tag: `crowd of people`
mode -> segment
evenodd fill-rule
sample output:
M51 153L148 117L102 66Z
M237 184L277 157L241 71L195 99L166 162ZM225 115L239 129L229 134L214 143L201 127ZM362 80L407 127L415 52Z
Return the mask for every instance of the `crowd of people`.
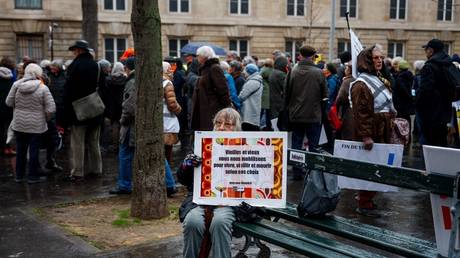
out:
M414 61L413 67L401 57L386 58L382 47L377 44L363 50L357 57L356 68L359 75L353 78L351 53L341 53L338 58L327 63L318 59L317 50L311 46L301 46L299 55L293 59L289 54L275 49L270 58L260 60L254 56L242 57L230 50L224 58L219 58L211 47L202 46L194 53L188 53L180 57L164 58L162 86L164 91L163 110L166 183L168 197L176 193L175 180L170 168L173 145L180 143L183 150L191 152L193 131L273 131L280 127L292 132L292 148L303 149L307 138L309 151L318 152L322 149L332 152L334 139L362 141L366 150L371 150L374 143L393 143L394 118L406 119L415 137L410 139L425 144L439 146L459 146L458 132L450 133L456 126L452 116L452 103L455 99L455 90L445 86L450 83L445 75L445 70L452 65L460 69L459 55L448 56L441 41L433 39L423 46L427 59ZM114 149L118 151L119 171L117 184L110 194L130 194L132 190L132 168L135 146L136 74L134 49L128 49L119 60L112 64L104 59L96 61L86 40L78 40L69 49L75 58L65 63L61 60L35 62L26 56L18 66L10 58L3 58L0 63L0 151L5 155L17 155L15 181L33 184L45 181L39 160L39 149L45 147L47 151L45 168L55 171L63 171L54 158L61 145L64 132L70 132L70 169L67 180L77 183L89 178L102 176L101 133L109 121L111 139L117 139ZM182 209L181 219L184 223L185 246L184 253L185 257L197 257L206 223L211 225L212 252L219 257L230 256L231 223L234 219L233 210L224 208L213 209L214 222L205 221L209 208L193 205L189 196ZM105 107L105 112L83 121L75 114L74 103L97 91ZM200 158L193 155L187 155L177 174L179 181L193 191L193 167L199 165ZM376 206L373 199L377 192L359 191L356 196L359 214L372 216ZM293 180L303 179L304 171L299 168L293 168ZM319 146L322 127L326 133L327 143ZM16 142L11 141L14 133ZM412 125L411 116L415 118Z

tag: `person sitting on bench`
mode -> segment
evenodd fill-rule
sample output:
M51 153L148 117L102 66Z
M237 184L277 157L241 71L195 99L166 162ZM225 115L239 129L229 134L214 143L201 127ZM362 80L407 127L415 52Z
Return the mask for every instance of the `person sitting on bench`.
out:
M183 254L185 258L208 257L210 250L213 257L231 257L232 224L236 219L233 207L210 206L198 205L192 202L193 198L193 181L194 167L198 167L202 159L194 154L188 154L185 158L177 173L177 176L180 183L186 186L189 192L179 211L180 220L183 224L184 244ZM231 108L226 108L219 111L213 119L213 123L214 131L241 131L241 119L239 113L235 110Z

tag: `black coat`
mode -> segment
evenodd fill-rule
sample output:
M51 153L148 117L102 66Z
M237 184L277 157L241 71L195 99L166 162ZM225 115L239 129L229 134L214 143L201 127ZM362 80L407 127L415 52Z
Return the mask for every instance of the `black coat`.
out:
M121 117L122 110L123 94L127 78L125 75L121 74L117 76L111 75L106 78L106 83L108 99L107 98L106 113L107 117L112 121L119 121Z
M79 55L75 58L67 70L67 78L64 88L64 110L65 116L63 121L66 126L77 125L95 125L101 123L103 115L81 122L77 120L74 110L72 106L72 102L95 92L97 87L104 84L104 77L101 72L99 76L99 83L97 79L99 67L91 55L92 54L86 52Z
M398 117L406 117L414 113L413 106L412 93L411 93L414 77L411 71L407 70L404 70L399 73L395 79L395 83L393 86L393 100L394 106L397 111Z
M58 124L61 126L64 115L64 88L66 81L66 76L63 70L61 70L56 74L55 74L51 72L48 73L49 83L50 84L47 84L55 102L56 106L56 119Z
M445 86L448 85L442 69L446 66L451 65L451 58L443 52L438 52L433 55L425 64L420 72L420 84L416 96L416 110L419 116L419 122L422 128L427 128L433 126L446 124L451 120L452 110L451 96L449 96L449 89Z

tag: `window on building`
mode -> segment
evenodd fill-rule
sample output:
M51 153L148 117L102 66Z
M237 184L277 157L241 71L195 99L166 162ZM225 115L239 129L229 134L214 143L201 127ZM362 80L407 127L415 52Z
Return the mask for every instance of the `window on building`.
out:
M303 43L303 41L301 40L286 40L285 45L285 52L290 53L291 55L292 60L296 60L300 53L300 48L302 47Z
M249 0L230 0L230 14L238 14L240 15L245 14L249 14Z
M169 39L169 56L173 56L180 57L180 50L190 41L187 39Z
M346 51L351 51L351 42L348 40L338 40L337 51L337 53L338 55Z
M393 19L399 19L404 20L406 15L406 0L391 0L390 3L390 18Z
M38 62L44 58L44 39L42 35L17 35L16 38L17 60L21 60L24 56L28 56L32 59Z
M126 9L126 0L104 0L104 9L106 10L110 10L125 11Z
M42 0L15 0L15 9L42 9Z
M172 12L188 13L190 9L190 1L188 0L169 0L169 11Z
M234 39L229 41L229 50L232 51L236 51L241 58L245 58L244 57L249 55L249 51L248 42L247 40L240 40Z
M388 54L387 52L388 57L392 58L400 56L398 57L404 57L404 43L402 42L389 42L388 45Z
M357 16L357 1L359 0L340 0L340 17L346 17L346 14L348 11L350 19L351 18L356 18Z
M437 19L439 21L452 21L452 14L453 0L438 0L438 4Z
M304 16L305 12L305 1L303 0L287 0L287 15L290 16Z
M112 63L119 60L119 59L127 48L127 38L122 38L108 37L104 39L105 59Z
M443 49L445 53L449 55L451 54L450 52L452 48L451 47L452 43L450 42L443 42L444 44L444 49Z

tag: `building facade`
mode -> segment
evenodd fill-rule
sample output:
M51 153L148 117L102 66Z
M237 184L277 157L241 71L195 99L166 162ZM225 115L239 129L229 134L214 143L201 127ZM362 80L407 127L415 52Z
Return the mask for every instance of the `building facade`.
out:
M238 51L242 56L253 55L263 58L270 57L273 50L278 49L289 52L294 56L302 44L309 44L317 48L324 56L328 56L332 0L159 0L162 23L162 51L164 56L178 56L182 46L191 41L200 41L211 42L228 49ZM366 47L378 43L384 47L389 57L401 56L410 61L426 58L421 46L433 37L445 41L447 53L451 54L460 52L460 4L453 0L337 0L335 9L336 25L333 56L350 48L345 12L349 12L349 24ZM55 58L70 59L72 55L66 50L75 40L81 38L81 22L82 18L81 1L57 0L0 0L3 7L0 11L0 56L10 56L19 61L23 55L27 55L38 60L51 58L50 46L51 30L53 31L53 53ZM97 56L111 61L116 60L127 47L133 47L130 20L132 0L98 0L99 29Z

